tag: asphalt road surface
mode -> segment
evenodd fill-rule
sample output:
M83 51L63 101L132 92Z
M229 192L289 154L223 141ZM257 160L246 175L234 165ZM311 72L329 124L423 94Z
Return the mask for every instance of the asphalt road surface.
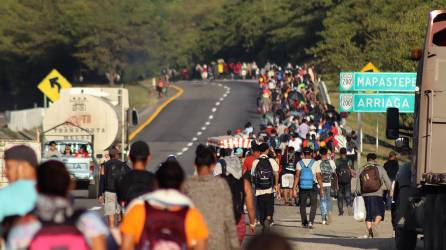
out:
M158 165L171 154L176 155L187 174L191 175L194 171L193 163L196 146L200 143L206 143L208 137L224 135L228 129L242 128L246 122L251 121L257 130L260 116L256 113L257 86L254 81L223 81L219 82L199 81L177 83L184 91L183 95L179 97L170 104L143 130L138 134L134 140L143 140L149 144L152 155L152 159L147 168L151 171L155 171ZM77 206L102 212L102 208L95 200L87 199L87 191L78 190L74 192Z

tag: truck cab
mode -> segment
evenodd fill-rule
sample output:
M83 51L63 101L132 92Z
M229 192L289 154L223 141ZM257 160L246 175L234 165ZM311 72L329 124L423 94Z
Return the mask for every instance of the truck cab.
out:
M399 173L400 180L397 176L398 195L396 198L398 210L398 224L396 230L396 243L398 249L415 249L417 241L417 235L424 235L424 249L446 249L446 216L445 212L446 206L446 168L445 164L446 120L446 10L436 10L429 13L425 42L423 52L415 53L420 58L412 58L419 60L417 74L417 87L415 95L415 108L413 124L412 139L413 148L409 165ZM386 134L389 139L398 139L400 132L398 109L390 108L387 114L387 129Z

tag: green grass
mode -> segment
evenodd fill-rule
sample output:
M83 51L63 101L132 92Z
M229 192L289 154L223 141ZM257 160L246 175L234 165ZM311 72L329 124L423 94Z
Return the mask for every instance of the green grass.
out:
M131 106L137 108L135 109L140 109L148 106L153 105L157 102L157 98L156 91L155 92L152 86L151 81L152 80L145 80L141 82L133 84L127 84L126 87L128 89L130 98L130 104Z

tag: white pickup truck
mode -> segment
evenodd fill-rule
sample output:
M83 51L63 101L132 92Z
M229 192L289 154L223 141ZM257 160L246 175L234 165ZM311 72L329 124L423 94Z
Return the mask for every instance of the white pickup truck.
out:
M97 193L97 187L98 165L93 156L93 149L91 143L87 141L77 140L59 140L53 141L56 145L57 155L49 155L49 142L43 145L42 161L51 160L58 160L64 162L73 180L76 181L77 188L81 188L83 189L88 187L88 194L89 198L95 198ZM84 149L83 153L80 152L82 147Z

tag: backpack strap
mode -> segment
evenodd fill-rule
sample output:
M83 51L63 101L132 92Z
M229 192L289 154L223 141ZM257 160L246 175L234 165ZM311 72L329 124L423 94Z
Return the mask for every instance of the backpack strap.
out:
M315 159L311 159L308 165L309 168L313 168L312 167L315 161L313 160Z
M306 167L302 160L300 160L299 163L301 167L302 168L306 168L307 166Z

